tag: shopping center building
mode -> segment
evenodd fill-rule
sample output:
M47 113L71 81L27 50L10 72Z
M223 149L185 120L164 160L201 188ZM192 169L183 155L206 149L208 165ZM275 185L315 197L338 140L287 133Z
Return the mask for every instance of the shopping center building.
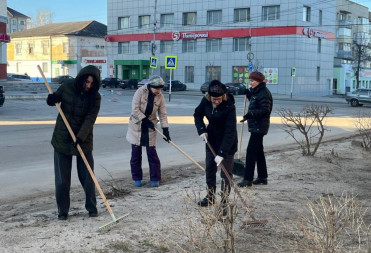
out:
M190 88L198 89L203 82L218 78L221 82L248 82L248 73L257 69L266 75L269 89L275 94L290 94L304 96L318 96L330 94L332 87L335 41L336 1L291 0L287 1L260 1L238 0L234 1L214 0L193 1L173 0L144 0L132 1L108 0L107 53L109 74L125 79L142 79L157 73L167 80L170 78L170 72L165 67L165 56L177 56L177 67L172 73L172 79L184 82ZM157 69L150 68L150 56L157 57Z

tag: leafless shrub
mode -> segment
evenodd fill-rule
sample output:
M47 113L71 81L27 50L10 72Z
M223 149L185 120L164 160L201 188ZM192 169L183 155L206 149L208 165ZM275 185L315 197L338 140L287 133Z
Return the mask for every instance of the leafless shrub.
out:
M327 115L333 111L328 105L313 105L303 107L301 111L297 113L293 112L291 109L281 108L277 112L281 118L283 124L283 128L285 132L289 134L295 141L299 145L302 150L303 155L308 156L314 156L318 148L322 141L325 131L329 130L324 125Z
M356 119L355 125L362 138L362 146L367 150L371 150L371 113L368 113L364 111L359 111L358 116Z
M108 181L104 181L103 179L99 179L109 188L103 193L105 194L107 199L111 199L122 196L130 194L132 192L129 190L124 188L124 184L116 179L114 179L114 178L110 172L104 167L102 165L102 167L108 174L110 178L110 180Z
M306 212L300 213L298 218L295 223L295 229L289 228L285 225L286 229L292 231L295 236L299 248L304 252L322 252L326 253L345 252L368 252L370 236L370 224L365 224L364 219L367 209L363 207L360 203L356 201L354 196L349 195L345 190L340 198L331 194L320 197L319 201L307 201L307 208Z
M173 233L162 240L162 244L166 243L166 247L171 249L175 252L201 252L203 253L216 252L235 253L235 226L237 215L237 201L234 195L229 197L229 201L224 205L216 203L211 207L207 208L198 206L195 202L195 199L199 199L196 193L192 192L193 193L188 193L184 199L185 206L184 217L182 220L173 220L167 228ZM223 207L226 211L223 215ZM182 237L182 241L178 239Z

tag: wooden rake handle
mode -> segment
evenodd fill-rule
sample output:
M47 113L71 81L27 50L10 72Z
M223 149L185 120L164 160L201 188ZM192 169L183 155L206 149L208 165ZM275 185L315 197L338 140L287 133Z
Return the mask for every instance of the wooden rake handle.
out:
M179 151L186 157L190 160L201 169L204 171L206 170L197 162L191 157L178 147L175 143L170 140L169 143L173 146ZM166 137L156 126L155 129L162 137L166 139Z
M94 174L94 173L89 164L84 153L79 144L77 144L77 148L89 172L94 182L97 189L98 189L99 193L104 201L105 204L110 214L113 221L117 221L114 215L110 205L107 200ZM74 142L76 141L76 138L74 133L69 124L67 119L64 114L61 108L59 103L55 104L70 134ZM39 65L37 65L39 71L50 94L53 94L53 91L44 75L43 71Z
M237 155L238 159L240 159L241 153L242 143L242 139L244 126L244 122L242 122L240 136L239 142L238 157ZM244 116L246 111L246 107L247 99L246 94L244 98L244 102L243 115L241 116Z
M256 221L256 219L253 213L253 210L251 210L243 197L242 197L240 192L236 187L233 180L230 176L227 170L223 164L223 160L220 164L221 168L226 176L231 186L234 190L237 195L245 207L249 214L251 218L255 221ZM216 154L213 148L209 142L206 143L215 158Z

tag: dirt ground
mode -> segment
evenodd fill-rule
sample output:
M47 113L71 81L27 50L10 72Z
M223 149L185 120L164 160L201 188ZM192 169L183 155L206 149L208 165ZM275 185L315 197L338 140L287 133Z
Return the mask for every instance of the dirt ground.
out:
M140 188L133 187L131 179L127 178L101 184L108 197L113 210L116 218L126 216L118 223L102 231L97 231L98 227L112 221L101 198L99 198L99 218L89 218L84 207L84 196L80 186L71 190L71 207L69 219L65 221L57 220L56 204L53 191L48 195L2 204L0 208L0 238L1 252L182 252L180 248L193 252L223 252L206 236L212 234L217 242L223 242L219 235L221 221L212 222L211 229L219 230L215 232L205 229L205 215L214 214L217 206L200 209L194 203L205 195L205 183L204 172L190 163L188 166L167 168L163 169L163 180L159 188L151 188L148 183ZM237 203L238 212L234 219L234 234L236 252L316 252L305 248L313 243L310 236L301 234L297 227L299 213L308 213L307 201L316 202L321 198L340 197L345 191L354 198L356 203L363 205L365 213L363 220L366 226L370 226L371 216L369 211L371 195L371 151L365 151L355 142L360 138L355 136L322 144L315 157L304 157L298 148L291 146L266 151L269 177L269 184L240 189L242 195L252 209L257 219L267 219L268 223L263 228L246 228L242 222L252 220L235 194L230 196L231 203ZM344 236L341 240L343 244L338 252L357 252L358 246L357 237ZM360 252L370 252L370 247L363 237ZM201 242L203 249L195 247ZM234 182L242 180L236 176ZM112 186L120 191L112 191ZM144 178L148 180L148 171Z

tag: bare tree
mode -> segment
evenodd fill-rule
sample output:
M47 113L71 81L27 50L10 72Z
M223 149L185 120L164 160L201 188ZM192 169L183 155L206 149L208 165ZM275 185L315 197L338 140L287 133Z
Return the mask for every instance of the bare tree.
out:
M369 113L364 111L360 111L357 118L355 124L362 138L362 146L367 150L371 150L371 113Z
M39 9L36 18L33 25L35 27L42 26L48 24L53 23L53 13L49 10L51 9Z
M303 155L310 156L314 156L317 150L323 139L324 133L327 129L324 123L326 116L333 111L328 105L313 105L304 107L300 112L296 113L292 112L291 109L281 108L277 112L281 117L282 122L284 131L290 135L300 146L302 150ZM304 139L297 136L299 135L304 137Z
M353 52L354 60L353 64L354 66L353 68L354 74L356 78L356 88L358 89L360 85L360 73L364 65L369 61L371 61L371 45L369 42L369 40L361 38L362 39L359 39L353 40Z

